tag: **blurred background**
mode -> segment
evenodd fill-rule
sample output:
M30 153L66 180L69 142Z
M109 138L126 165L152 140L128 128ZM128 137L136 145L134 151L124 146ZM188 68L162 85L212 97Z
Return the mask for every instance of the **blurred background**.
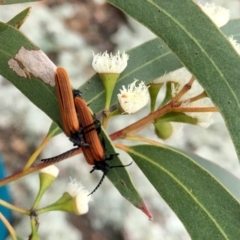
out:
M79 86L95 73L91 66L92 56L92 51L96 53L108 50L108 52L125 51L155 37L152 33L132 19L102 0L47 0L34 3L0 6L0 21L6 22L30 5L33 10L21 29L27 37L42 49L57 66L62 66L68 70L74 88ZM189 240L190 238L184 227L168 206L157 193L134 163L127 169L132 177L133 181L155 218L151 221L140 211L124 200L107 179L94 194L89 213L83 216L77 216L60 212L53 212L42 215L39 220L40 226L39 230L41 239L48 240L59 239L78 240L82 239L93 240L144 240L148 239L159 240ZM7 175L20 170L45 136L51 123L50 119L34 105L8 81L0 77L0 150L6 167ZM239 177L240 171L236 154L223 120L219 114L213 114L213 124L207 129L188 125L184 125L182 134L168 140L167 144L183 149L191 151L218 164ZM61 196L67 186L70 177L75 178L83 183L90 192L96 186L101 176L101 173L88 174L91 168L85 161L82 156L77 156L57 164L60 169L60 175L56 181L43 198L42 205L50 204ZM13 203L19 207L30 208L38 190L38 174L34 173L19 180L9 185ZM38 159L54 156L70 149L72 145L64 134L60 134L49 143ZM19 235L25 239L30 233L30 223L28 217L13 213L13 225ZM240 18L240 0L221 1L211 1L231 11L231 18ZM109 133L127 124L123 117L112 121ZM151 126L142 133L150 136L154 134L153 127ZM121 152L121 157L125 162L129 162L128 156ZM147 109L136 116L145 116Z

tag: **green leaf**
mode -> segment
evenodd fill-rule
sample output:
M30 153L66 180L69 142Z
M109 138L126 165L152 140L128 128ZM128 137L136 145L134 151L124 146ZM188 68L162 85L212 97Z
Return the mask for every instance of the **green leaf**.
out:
M52 119L59 125L61 124L60 115L57 105L57 101L55 93L55 89L48 84L44 83L41 79L31 76L31 79L18 76L9 66L8 61L14 57L19 51L22 46L28 50L39 50L39 48L32 43L28 38L15 28L6 24L0 22L0 74L4 77L9 80L25 95L37 106L42 110Z
M41 0L0 0L0 5L14 4L23 3L32 2L39 1Z
M240 201L240 187L239 189L240 183L240 179L236 177L218 165L214 163L196 155L185 151L179 150L188 156L194 161L204 168L216 178L221 184L225 186L230 193L239 201Z
M152 216L144 202L135 188L132 182L126 169L127 168L132 166L130 165L131 166L123 167L111 168L107 174L107 177L113 184L124 198L125 198L132 204L136 207L143 211L151 220ZM106 132L102 129L100 135L103 140L104 138L104 143L106 151L104 156L108 157L112 154L116 153L114 148ZM123 166L123 164L121 161L119 156L114 156L112 160L108 161L109 166Z
M53 123L51 124L47 134L47 136L51 136L51 138L52 138L57 135L61 133L62 133L62 131L55 122L51 122Z
M180 60L198 80L211 98L214 103L218 108L224 118L239 157L240 157L240 103L239 72L238 67L240 64L240 58L227 39L206 16L192 0L170 0L137 0L139 1L131 0L127 1L117 0L108 0L108 2L119 8L143 24L164 41Z
M240 235L239 221L240 211L240 204L214 177L199 165L186 155L176 150L170 148L164 147L145 145L137 145L139 146L129 147L127 151L158 192L178 216L184 224L192 239L219 239L238 239Z
M19 29L26 20L28 17L30 13L31 9L31 7L27 8L18 14L13 18L9 21L6 23L8 24L18 29Z

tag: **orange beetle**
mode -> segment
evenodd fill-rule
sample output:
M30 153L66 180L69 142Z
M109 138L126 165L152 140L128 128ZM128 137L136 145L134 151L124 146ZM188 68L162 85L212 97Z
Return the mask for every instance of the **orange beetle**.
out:
M105 155L104 143L99 136L99 132L101 129L99 120L94 119L92 114L88 106L84 100L80 91L78 90L72 90L72 89L67 72L62 68L57 68L55 79L56 81L56 90L58 102L59 107L62 120L63 128L64 132L74 144L77 147L59 155L51 158L43 159L40 161L47 162L56 162L72 156L82 147L82 151L86 160L88 164L93 165L93 169L89 172L91 173L96 170L100 170L104 173L100 181L93 191L89 194L93 194L101 184L108 171L112 168L129 166L131 163L127 165L111 166L107 163L108 160L112 160L114 156L119 155L116 153L110 154L108 158Z
M77 90L73 90L74 100L76 110L79 120L81 124L81 128L78 133L74 133L74 136L70 136L70 140L74 142L74 144L78 146L82 146L82 140L89 145L82 147L82 151L86 160L89 165L94 165L93 169L89 172L91 173L96 170L100 170L104 173L98 184L95 188L90 194L96 191L101 184L104 178L108 172L111 168L122 167L128 166L129 165L111 166L107 163L108 160L112 160L115 155L119 155L116 153L110 154L109 158L105 156L105 150L103 146L104 145L99 137L98 131L98 127L99 121L94 119L88 106L84 100L81 96L81 92ZM56 162L72 156L78 149L77 147L66 152L54 157L41 160L44 162Z
M78 132L80 127L78 119L75 108L72 90L68 75L65 69L63 68L58 67L56 71L55 77L56 91L60 113L62 119L63 129L66 135L69 137L74 133Z
M94 165L93 169L89 172L91 173L96 170L100 170L104 173L98 184L95 188L90 194L96 191L101 184L104 178L107 174L110 169L120 167L125 167L130 165L131 163L127 165L119 165L111 166L106 162L113 159L119 153L110 154L107 158L105 155L104 142L99 137L99 130L101 130L101 126L98 127L95 125L100 124L98 120L94 120L90 110L88 106L82 97L78 92L78 90L74 90L73 93L75 97L74 101L76 109L83 131L83 135L85 142L89 143L89 146L82 148L82 151L86 160L90 165Z
M79 120L81 124L83 131L84 140L89 144L89 147L83 148L82 149L84 155L88 164L93 165L95 165L96 160L97 161L102 161L105 159L105 155L103 147L97 132L95 124L99 123L98 122L93 120L93 117L84 99L79 96L75 96L74 101L77 113L78 113Z
M75 145L82 146L88 146L89 144L84 142L83 138L79 136L81 130L79 121L77 115L74 103L73 94L73 90L70 83L69 77L65 69L60 67L58 67L56 71L55 77L56 91L60 113L62 121L64 133L69 137L71 141L75 143ZM77 143L76 145L75 140L76 138ZM80 90L79 93L80 95Z

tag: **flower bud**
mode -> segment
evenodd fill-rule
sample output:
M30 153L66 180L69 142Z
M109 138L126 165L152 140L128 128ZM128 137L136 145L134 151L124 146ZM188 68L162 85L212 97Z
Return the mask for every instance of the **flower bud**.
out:
M159 121L155 123L154 122L155 132L156 134L159 138L164 140L168 138L172 135L173 131L173 129L171 123L167 122L163 122Z
M152 113L155 109L156 102L158 94L160 90L164 84L165 83L150 83L149 86L148 90L149 92L151 103L151 111Z
M39 214L42 213L49 211L64 211L74 213L78 215L80 215L84 214L88 212L89 208L88 204L92 199L91 194L89 197L89 191L85 190L82 184L74 179L69 179L71 180L69 184L68 185L66 192L64 192L61 198L54 203L46 207L39 210L38 211Z
M119 78L120 73L126 68L128 59L129 59L129 57L124 51L121 55L119 51L118 52L115 56L111 54L113 53L108 54L107 51L103 53L99 53L95 55L93 53L93 60L92 65L95 70L99 75L103 83L105 90L105 95L106 93L105 100L105 108L107 111L110 107L111 100L114 88L118 78Z
M59 173L59 169L55 166L54 165L50 165L50 166L44 168L40 170L39 174L40 184L39 191L34 203L33 208L36 208L46 190L48 189L55 180L57 177Z

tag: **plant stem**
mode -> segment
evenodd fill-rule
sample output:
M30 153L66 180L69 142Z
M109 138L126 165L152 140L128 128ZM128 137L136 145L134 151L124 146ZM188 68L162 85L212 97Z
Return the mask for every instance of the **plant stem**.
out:
M174 107L170 110L172 110L172 112L219 112L217 108L215 107L206 107L200 108L202 107L198 108L200 107Z
M41 152L45 146L49 141L52 138L47 135L43 140L41 144L40 145L31 156L27 162L27 163L23 169L24 170L29 169L30 167L36 159Z
M183 86L183 87L177 95L173 98L172 98L171 102L177 102L186 92L190 90L195 79L195 78L196 77L192 76L188 83Z
M15 231L11 224L9 222L0 211L0 219L4 224L8 230L11 236L12 240L17 240L17 236Z
M50 165L55 164L53 163L43 163L39 164L33 167L31 167L25 170L21 170L5 178L0 181L0 187L5 185L6 184L7 184L16 180L24 176L37 171Z
M204 91L198 95L187 100L187 101L192 102L196 101L203 98L208 97L205 91Z
M38 230L39 224L37 218L38 217L32 217L30 218L31 226L32 233L31 235L31 239L35 239L34 240L38 239L40 240L39 236L38 235Z
M28 215L30 214L30 211L28 210L17 207L1 199L0 200L0 205L1 205L7 208L12 210L23 214Z
M1 180L0 181L0 187L5 185L18 179L24 176L29 174L40 170L41 169L54 164L57 162L52 162L50 163L41 163L37 165L24 170L21 170L12 175L5 178ZM72 152L65 158L63 158L57 161L58 162L62 161L68 158L76 155L80 153L81 153L82 150L80 148L76 148L76 150Z
M131 135L134 133L139 131L144 128L148 125L152 123L154 120L156 118L164 114L172 110L171 109L172 103L170 101L170 103L150 114L136 122L120 130L110 135L110 138L113 140L121 138L125 138L127 135Z
M126 139L128 140L139 141L155 145L163 146L165 145L159 142L151 139L150 139L139 136L127 136Z

